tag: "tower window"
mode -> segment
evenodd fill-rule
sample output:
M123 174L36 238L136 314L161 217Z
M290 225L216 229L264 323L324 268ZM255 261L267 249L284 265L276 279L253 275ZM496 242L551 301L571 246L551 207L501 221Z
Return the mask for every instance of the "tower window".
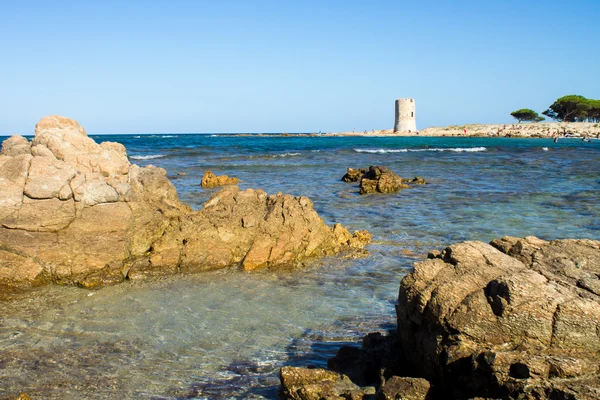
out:
M411 112L411 117L414 117L414 112Z

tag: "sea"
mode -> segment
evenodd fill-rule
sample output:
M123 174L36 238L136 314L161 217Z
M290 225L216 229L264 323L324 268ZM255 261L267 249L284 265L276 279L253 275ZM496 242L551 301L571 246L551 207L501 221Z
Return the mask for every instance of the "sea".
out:
M341 345L359 346L362 337L369 332L385 332L395 328L395 309L400 281L416 262L425 259L428 252L465 240L487 241L504 236L535 236L548 240L563 238L586 238L600 240L600 141L498 138L401 137L342 137L303 135L156 134L152 135L91 135L97 141L116 141L126 146L130 161L142 166L150 164L164 168L182 200L198 210L217 191L201 189L200 182L205 170L240 178L242 187L309 197L327 224L341 223L351 231L367 229L374 235L365 258L332 257L310 261L305 267L243 272L236 268L192 275L147 279L94 290L71 287L48 286L12 296L0 305L0 400L23 392L40 399L276 399L281 366L323 367ZM374 165L385 166L402 177L423 176L429 183L391 194L359 195L358 184L340 181L348 168L365 168Z

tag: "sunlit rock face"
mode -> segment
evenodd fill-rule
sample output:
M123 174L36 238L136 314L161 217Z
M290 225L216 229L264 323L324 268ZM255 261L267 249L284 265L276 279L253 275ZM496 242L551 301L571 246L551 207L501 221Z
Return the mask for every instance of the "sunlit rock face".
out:
M21 136L13 136L3 142L0 157L0 283L12 285L40 284L50 282L95 286L118 282L128 278L221 268L239 264L246 270L297 263L306 258L362 248L369 238L367 233L351 234L340 225L330 229L315 212L310 199L279 194L270 196L259 190L240 191L235 185L218 192L197 212L179 201L176 190L163 169L152 166L140 167L130 164L124 146L111 142L96 143L75 120L51 115L44 118L36 125L35 136L31 142Z
M406 276L401 284L397 309L399 342L402 349L401 358L415 366L424 377L456 389L456 395L493 397L506 396L513 398L572 398L596 398L600 393L599 355L600 337L600 242L586 239L545 241L534 237L521 238L505 237L487 244L473 241L455 244L427 260L415 264L414 271Z
M581 239L546 241L532 236L520 238L506 236L488 243L469 241L451 245L441 252L431 252L426 260L415 263L414 269L401 280L397 308L397 329L385 336L378 332L364 336L361 348L345 346L327 364L332 371L287 367L281 369L281 396L286 399L297 399L300 393L314 394L316 398L343 398L364 398L365 390L372 386L377 388L377 399L460 399L483 398L522 399L600 399L600 241Z

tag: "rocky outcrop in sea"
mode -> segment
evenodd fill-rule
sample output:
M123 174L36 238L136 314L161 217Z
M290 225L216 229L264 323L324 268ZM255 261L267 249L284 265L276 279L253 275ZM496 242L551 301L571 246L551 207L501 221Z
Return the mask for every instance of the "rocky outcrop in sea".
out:
M298 399L321 398L370 398L372 392L377 389L377 398L446 399L492 398L513 399L600 399L600 241L567 239L548 242L534 237L519 238L505 237L488 244L474 241L455 244L440 252L430 254L429 259L415 264L414 269L401 282L397 308L397 330L389 335L371 334L364 338L362 348L344 347L329 362L329 376L319 370L285 368L281 373L283 398ZM299 377L305 376L306 385Z
M384 193L391 193L412 187L408 184L426 184L427 182L421 177L415 177L411 179L402 178L386 167L382 166L371 166L368 168L360 169L348 168L347 173L343 176L341 180L348 183L359 182L360 185L359 194Z
M222 175L218 176L213 173L209 170L206 170L201 181L201 187L209 189L227 185L234 185L240 182L238 178L230 177L226 175Z
M270 195L261 190L241 190L236 186L229 186L215 193L199 212L179 201L176 190L163 169L152 166L142 168L129 162L124 145L110 142L96 143L76 121L64 117L52 116L44 118L36 125L35 136L31 142L21 136L13 136L3 142L0 157L0 284L17 285L41 284L51 282L92 287L148 276L201 271L238 265L247 270L289 264L297 264L310 257L335 254L346 250L359 251L371 237L366 231L351 234L339 224L330 229L319 216L308 198L280 194Z

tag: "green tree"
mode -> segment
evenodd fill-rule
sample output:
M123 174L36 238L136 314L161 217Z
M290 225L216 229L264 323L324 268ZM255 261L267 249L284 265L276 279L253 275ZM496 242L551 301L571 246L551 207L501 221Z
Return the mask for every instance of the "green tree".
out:
M587 118L589 122L600 122L600 100L598 100L588 99L586 103L589 107L587 111Z
M522 121L526 121L537 122L544 120L545 118L540 116L538 113L530 109L520 109L511 113L510 115L517 119L520 124Z
M559 121L571 122L578 121L582 121L587 119L587 113L590 108L589 100L582 96L578 95L567 95L558 99L545 111L542 114Z

